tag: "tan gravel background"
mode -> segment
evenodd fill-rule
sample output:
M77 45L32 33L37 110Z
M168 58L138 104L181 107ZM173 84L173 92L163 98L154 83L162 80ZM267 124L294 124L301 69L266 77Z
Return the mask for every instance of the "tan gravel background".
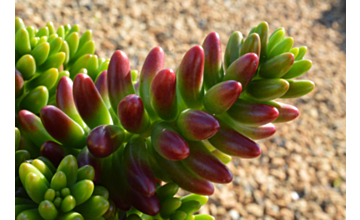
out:
M220 34L223 52L231 32L238 30L246 36L252 27L263 21L267 21L271 32L280 27L284 27L288 35L295 38L295 46L308 45L307 59L313 60L313 68L301 78L306 78L314 81L316 85L314 91L300 99L286 100L286 103L293 104L300 110L300 116L292 122L276 126L278 130L273 137L260 142L263 152L261 157L252 160L236 159L229 165L234 175L233 183L225 185L218 185L215 193L200 212L213 214L217 219L346 219L346 149L345 122L346 112L345 99L346 95L345 34L345 1L335 0L322 1L310 0L278 0L272 1L262 0L224 1L208 0L155 1L137 0L126 1L86 0L15 0L15 15L22 17L26 24L41 27L45 25L45 21L53 21L56 27L62 24L80 24L81 30L92 29L98 56L109 58L115 49L121 49L129 56L131 68L139 70L148 52L155 46L161 46L166 53L166 67L175 69L188 49L193 46L201 43L208 33L215 31Z

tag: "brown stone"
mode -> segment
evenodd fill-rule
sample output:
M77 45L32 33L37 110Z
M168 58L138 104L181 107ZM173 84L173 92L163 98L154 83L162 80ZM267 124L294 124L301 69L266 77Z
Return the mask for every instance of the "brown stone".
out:
M264 213L264 211L262 207L257 204L253 203L246 205L245 210L246 208L247 212L251 214L256 216L257 217L262 217Z

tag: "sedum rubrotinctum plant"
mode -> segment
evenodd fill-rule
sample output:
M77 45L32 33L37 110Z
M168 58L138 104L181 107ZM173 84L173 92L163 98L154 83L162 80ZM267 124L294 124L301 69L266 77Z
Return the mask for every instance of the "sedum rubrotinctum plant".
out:
M254 158L262 154L259 145L254 141L270 137L277 130L274 124L293 120L300 114L296 107L282 103L282 99L302 97L315 87L312 81L295 79L310 70L312 62L303 58L307 50L306 46L293 48L293 38L285 36L284 28L277 29L269 36L268 24L264 21L252 29L245 40L238 30L229 37L223 60L219 34L212 32L206 37L201 46L193 46L185 55L176 71L164 67L164 51L159 47L153 48L147 56L140 73L130 69L129 60L123 51L115 51L110 60L100 59L94 54L95 48L89 29L80 37L78 26L62 25L56 30L51 22L39 30L32 27L26 27L20 18L15 18L15 30L15 88L16 110L15 114L16 176L16 219L57 219L61 220L80 219L140 219L203 220L214 219L211 215L194 215L214 191L214 183L224 184L232 181L232 175L226 165L232 157ZM176 196L179 188L193 193L182 197Z

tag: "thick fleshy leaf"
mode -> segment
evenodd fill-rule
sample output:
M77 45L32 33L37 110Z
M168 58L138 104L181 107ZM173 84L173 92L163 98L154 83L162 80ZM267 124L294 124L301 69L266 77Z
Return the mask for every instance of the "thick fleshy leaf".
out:
M274 57L283 53L289 52L291 49L294 43L294 41L292 37L288 37L286 38L277 44L270 50L268 54L267 59L270 59Z
M315 87L315 83L309 80L288 80L289 86L289 88L286 93L282 96L279 98L297 98L305 95L312 91Z
M45 36L48 37L49 36L49 32L48 27L44 27L40 28L38 32L37 32L35 36L37 37L41 37Z
M311 69L312 65L312 61L310 60L298 60L300 61L295 61L291 68L290 69L286 74L282 76L282 78L287 79L298 77L302 75Z
M22 182L29 196L34 202L39 203L43 200L45 194L48 188L48 187L37 173L35 173L31 172L27 174L25 180Z
M22 28L25 28L25 25L23 21L20 17L15 17L15 33Z
M270 79L273 78L279 78L284 76L292 67L294 63L294 55L291 53L283 53L273 58L268 60L262 65L260 69L259 74L261 77Z
M66 156L65 152L61 145L55 142L51 141L45 141L41 146L40 151L40 155L46 158L51 161L52 164L56 167L60 164L61 160Z
M228 41L225 52L224 59L224 68L226 71L228 67L236 60L240 57L240 54L241 46L243 42L243 38L242 34L238 31L234 31L236 32L233 32Z
M175 119L177 115L178 111L177 105L176 84L176 76L175 72L171 69L164 69L159 72L154 78L151 84L150 96L151 100L151 104L153 109L159 117L165 120L169 120L170 121Z
M283 40L285 36L285 29L281 27L274 31L269 38L267 48L267 57L269 53L274 47L274 46ZM268 57L267 58L268 60Z
M93 80L95 83L97 76L98 78L99 73L102 73L98 71L99 67L98 57L95 55L93 55L88 61L86 69L87 69L88 73L88 74Z
M299 111L296 107L291 105L278 102L274 102L276 103L275 105L271 104L275 101L269 104L272 105L278 109L279 113L279 115L275 121L272 122L275 123L280 123L287 122L293 120L298 117L299 113Z
M24 28L22 28L18 30L15 35L15 50L22 55L25 54L27 54L31 52L31 48L29 35L26 29Z
M263 62L266 58L267 51L268 37L269 28L268 23L264 21L259 24L255 30L255 32L259 35L261 44L261 48L260 57L259 55L260 62Z
M228 113L215 116L225 122L231 127L238 132L254 140L258 140L270 137L271 136L276 132L276 127L272 124L271 123L260 126L254 127L244 125L238 122L231 117L227 114ZM269 103L273 101L268 101L270 102L261 102L259 103L271 105ZM254 102L254 100L250 99L248 99L249 101Z
M295 47L296 48L292 48L290 51L290 54L291 52L294 56L295 58L297 56L299 52L299 48Z
M245 93L253 99L259 101L269 101L278 98L282 96L288 91L289 87L289 82L283 79L258 79L260 80L255 80L249 83L249 85Z
M69 70L72 79L73 79L80 73L84 73L83 69L87 67L89 61L94 55L93 55L88 54L84 55L78 59L76 61L73 65L72 64Z
M125 137L124 130L117 126L113 125L100 125L92 130L88 136L87 139L87 146L89 150L92 155L98 158L103 158L108 156L117 150L124 141Z
M154 149L163 157L167 159L176 161L184 159L189 155L189 147L186 141L173 129L165 122L162 122L155 125L152 132L151 137L151 141Z
M117 112L118 106L121 100L126 96L130 94L134 94L135 92L132 82L131 77L131 73L129 65L129 60L125 53L117 49L112 56L108 67L107 80L109 100L114 111Z
M160 210L160 202L156 195L148 196L150 197L144 196L133 190L125 180L126 176L124 171L127 168L123 166L123 153L124 148L120 148L113 154L112 163L112 170L115 175L113 179L117 185L115 193L119 196L123 195L125 197L121 197L126 200L125 201L129 203L144 214L152 215L156 215ZM111 197L111 192L110 195Z
M73 33L75 33L73 32L79 33L79 30L80 28L78 24L76 24L72 26L69 24L64 27L68 26L67 30L68 28L67 34L68 36ZM68 29L69 28L71 29Z
M277 118L272 122L275 123L280 123L287 122L293 120L298 117L299 113L299 110L294 106L287 104L282 103L275 101L268 101L264 102L260 102L260 103L272 106L276 108L278 110L279 114Z
M248 137L254 140L258 140L267 138L271 136L276 133L276 128L274 124L270 123L268 124L257 127L251 127L238 124L232 128L236 129L235 130ZM276 122L275 120L274 123Z
M50 57L55 54L58 53L62 46L63 42L62 38L58 37L56 37L52 40L49 39L50 44L50 48L49 57Z
M183 189L190 192L202 195L212 195L214 191L214 187L212 183L200 177L188 169L183 165L181 161L171 161L164 158L157 153L158 152L153 151L156 160L160 167L166 172L173 182L179 185Z
M15 68L15 98L18 98L23 94L24 90L24 80L20 71Z
M66 147L71 147L79 149L83 148L86 144L86 134L84 130L79 125L63 112L55 106L48 105L43 108L40 113L41 120L48 133L54 138L61 143Z
M118 106L118 110L117 110L120 121L123 127L128 131L132 133L141 134L145 132L149 129L150 125L150 120L148 115L144 107L143 103L141 99L138 95L132 94L131 94L122 99Z
M232 175L229 169L216 157L208 150L202 142L194 142L190 141L188 142L190 149L190 153L188 157L181 162L187 167L187 168L195 173L201 177L212 182L221 183L228 183L232 181Z
M267 124L274 121L279 115L279 111L274 107L269 105L253 102L247 101L243 99L238 99L235 103L227 112L233 119L242 124L255 127Z
M204 66L204 85L207 90L218 83L221 82L224 75L222 67L222 62L221 57L222 59L221 43L219 35L215 32L211 32L205 39L202 45L202 46L204 50L205 57Z
M75 157L72 155L67 155L60 163L58 167L57 168L57 172L61 171L65 174L67 182L67 187L72 187L76 182L78 167L77 161Z
M48 41L48 37L47 36L44 36L40 37L35 37L31 40L36 39L36 43L35 47L36 47L41 44L45 42L48 42L47 39Z
M50 68L52 69L49 69L43 73L39 74L35 74L26 84L26 90L31 90L37 87L38 86L44 86L49 90L53 87L54 87L56 82L58 78L58 69L54 68Z
M68 77L64 76L59 80L56 92L56 103L57 107L78 124L84 129L88 128L84 121L81 118L76 108L75 103L73 97L73 84L72 80Z
M202 101L204 94L203 78L204 62L204 49L200 46L194 46L187 52L183 58L178 70L177 71L177 88L180 94L182 99L189 108L197 109L201 109L202 105Z
M68 35L65 39L69 47L69 60L71 60L75 54L78 48L79 40L79 34L77 32L73 32L73 33L68 34Z
M143 138L139 137L135 137L130 140L127 144L124 150L123 155L123 163L125 170L125 176L128 183L135 191L142 195L146 196L150 196L154 194L156 190L156 183L154 175L150 167L146 147L146 142Z
M47 22L46 27L48 27L49 33L50 35L55 34L55 28L53 22L49 21L51 22Z
M100 125L112 124L112 120L109 112L107 108L95 86L91 78L84 74L78 74L74 80L73 91L74 101L77 109L81 117L90 128L94 128Z
M92 39L92 30L86 30L82 35L79 40L79 48L80 48Z
M31 55L27 54L23 56L17 61L17 62L15 66L21 73L24 79L25 80L29 80L34 74L36 70L36 65L35 60Z
M107 70L104 70L97 78L95 84L96 87L101 96L101 97L105 104L108 109L112 108L110 103L108 94L107 79Z
M65 65L68 63L70 55L69 54L69 46L67 42L65 41L63 41L62 46L60 49L60 52L64 52L66 55L65 54L65 59L63 63Z
M27 94L21 101L19 105L20 107L20 109L26 109L37 114L38 114L43 107L48 103L49 94L47 88L44 86L38 86Z
M78 206L75 207L74 211L81 213L85 220L86 219L99 219L104 214L105 214L109 207L109 203L108 200L101 196L92 196L82 204Z
M219 120L220 124L220 129L214 136L209 139L209 142L216 148L226 154L237 157L246 158L255 158L261 154L261 150L258 144L253 141L247 137L238 132L223 122Z
M156 192L156 193L158 197L161 202L168 198L175 196L179 189L179 186L177 184L170 182L171 183L167 183L159 187L158 188Z
M240 95L242 88L241 83L238 82L233 80L229 80L224 82L219 83L214 86L209 90L207 92L204 97L203 103L206 110L207 111L212 114L220 114L225 112L233 105Z
M71 25L70 24L66 24L65 26L64 24L64 30L66 34L65 35L65 36L69 34L69 30L71 29Z
M46 178L36 167L29 163L22 163L19 168L19 176L22 184L25 185L25 180L27 176L29 173L33 173L37 175L38 175L39 179L47 186L49 186L50 185L48 180Z
M45 42L38 45L32 50L30 54L33 56L36 62L36 65L39 66L45 62L48 57L50 50L50 44L47 42Z
M180 207L182 202L181 201L179 198L175 198L172 197L168 198L164 201L161 204L161 209L160 214L161 218L165 219L169 219L170 215L174 212ZM135 220L134 218L133 220Z
M56 32L57 35L63 39L65 38L65 31L64 26L60 26L60 28L59 26Z
M92 39L91 41L86 42L83 46L78 48L78 49L74 55L70 60L71 63L74 60L76 60L82 56L88 54L93 54L95 51L95 43Z
M242 56L248 53L255 53L260 59L261 44L259 35L257 33L253 33L249 35L244 42L241 47L240 54L240 56Z
M254 76L256 72L258 66L259 60L258 56L254 53L249 53L240 57L231 64L226 71L226 73L223 80L226 81L230 80L234 80L240 82L243 90L246 88Z
M155 47L150 51L145 60L139 77L139 93L138 93L144 102L145 109L146 109L148 113L151 118L155 119L157 118L156 114L153 109L150 100L150 96L151 84L154 78L159 71L164 68L164 63L165 57L163 49L160 47Z
M299 52L295 58L295 61L302 60L305 55L307 51L307 47L306 46L303 46L299 47Z
M193 141L197 141L207 139L211 137L217 133L220 127L219 123L215 117L205 112L198 110L193 110L189 109L182 112L179 116L177 120L177 125L182 135L185 139Z
M55 54L47 58L47 59L39 68L40 71L44 71L50 68L55 68L59 69L60 67L63 63L65 61L66 55L64 52L59 52Z
M59 36L56 34L51 34L50 36L49 34L48 41L50 43Z

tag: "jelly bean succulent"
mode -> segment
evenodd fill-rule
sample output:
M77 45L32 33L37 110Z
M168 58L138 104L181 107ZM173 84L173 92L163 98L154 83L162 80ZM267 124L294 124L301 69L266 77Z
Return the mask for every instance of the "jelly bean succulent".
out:
M269 36L268 23L262 22L251 30L246 39L237 31L230 36L223 57L219 35L213 32L206 36L202 44L188 49L176 71L165 67L165 54L161 47L154 47L147 56L140 72L130 69L129 59L123 51L116 50L109 60L99 59L94 54L95 48L89 29L79 38L79 26L61 25L56 32L51 22L39 30L25 26L20 18L16 18L16 60L15 71L16 125L15 129L16 159L16 219L145 219L198 220L215 219L209 215L194 215L215 191L213 183L224 184L231 182L233 177L226 165L234 157L249 159L258 157L262 152L255 140L267 138L276 132L275 123L288 122L298 117L299 112L297 108L279 100L301 97L314 89L314 82L295 79L310 70L312 61L304 59L307 47L293 47L294 39L286 36L284 28L277 29ZM175 196L179 188L192 193L182 197Z

